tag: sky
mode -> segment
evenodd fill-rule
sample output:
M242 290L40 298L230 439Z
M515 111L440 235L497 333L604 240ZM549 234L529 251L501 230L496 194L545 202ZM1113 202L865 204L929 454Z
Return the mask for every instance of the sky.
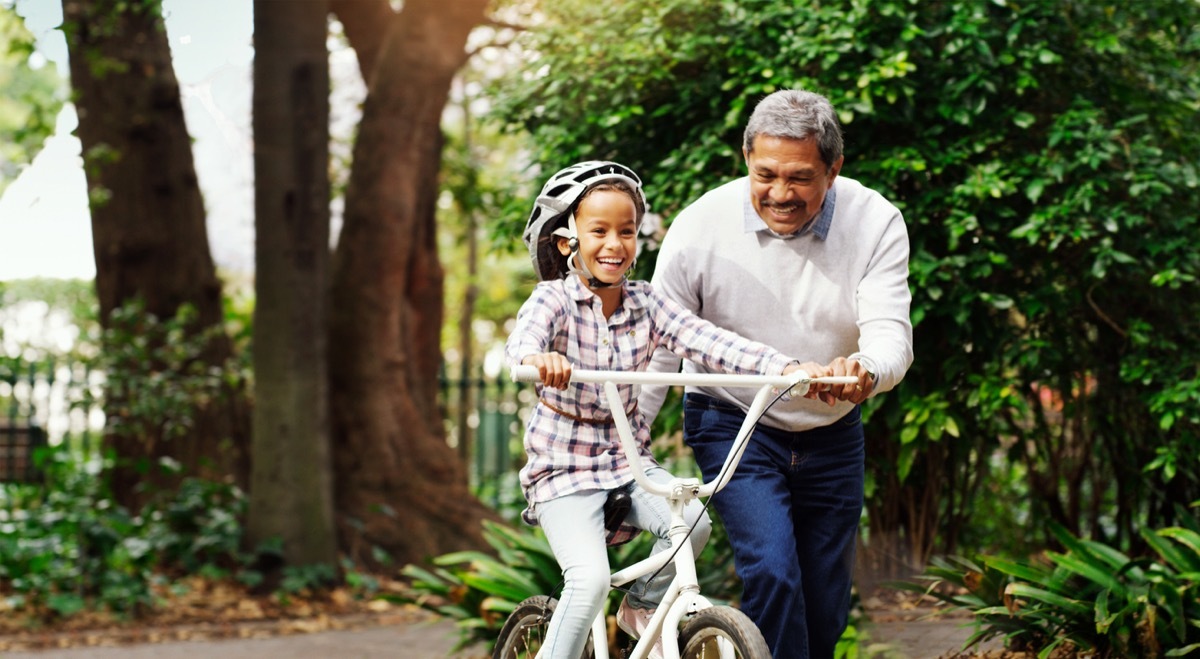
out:
M233 272L253 272L253 168L250 117L252 62L252 3L247 0L164 0L163 7L176 75L180 83L188 129L193 138L193 154L208 213L209 243L218 268ZM0 196L0 281L37 277L92 279L95 275L86 187L79 140L72 134L78 124L73 105L67 104L57 119L57 130L31 164ZM38 55L68 80L66 41L61 31L61 0L16 0L16 9L38 41Z

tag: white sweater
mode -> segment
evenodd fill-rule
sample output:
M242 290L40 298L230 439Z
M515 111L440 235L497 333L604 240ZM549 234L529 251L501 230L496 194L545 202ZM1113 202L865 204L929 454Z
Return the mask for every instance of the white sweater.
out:
M663 241L652 282L656 289L714 324L771 346L802 361L826 364L840 356L861 361L876 377L875 394L887 391L900 382L913 360L908 273L909 242L901 212L878 193L849 178L838 175L819 216L808 229L788 239L771 233L751 206L748 179L743 177L710 191L679 213ZM833 408L820 401L799 398L774 404L762 420L767 426L795 432L829 425L851 411L854 404L840 400ZM748 388L704 388L688 388L748 408L756 391ZM664 387L644 387L638 405L649 420L659 411L665 392ZM679 370L679 359L660 350L649 369L670 372ZM684 372L704 372L703 366L686 361Z

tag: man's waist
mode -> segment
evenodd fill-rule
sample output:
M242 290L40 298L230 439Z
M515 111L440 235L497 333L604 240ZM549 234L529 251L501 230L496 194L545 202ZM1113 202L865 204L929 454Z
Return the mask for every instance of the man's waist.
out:
M822 428L835 423L854 410L855 405L847 403L839 403L831 408L823 402L800 398L787 402L780 401L768 407L756 425L785 432L802 432ZM686 399L692 405L699 405L724 412L744 416L752 401L742 401L725 390L698 389L688 388L686 392ZM746 389L752 396L754 390Z

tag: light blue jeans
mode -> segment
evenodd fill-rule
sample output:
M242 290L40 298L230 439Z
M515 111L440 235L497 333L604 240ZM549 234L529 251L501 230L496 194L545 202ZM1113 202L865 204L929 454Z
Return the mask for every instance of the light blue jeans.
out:
M609 492L602 490L591 490L563 496L537 505L538 522L543 529L564 576L564 587L557 607L551 619L541 657L545 659L577 659L582 655L591 623L601 611L610 587L610 570L606 547L606 532L603 525L603 508ZM654 553L670 549L669 531L670 511L665 500L631 484L632 507L625 522L658 536L653 548ZM633 583L628 596L630 605L640 608L655 608L666 592L674 575L673 566L669 565L653 578L643 577ZM684 510L687 525L696 524L689 540L693 551L699 555L711 532L711 523L700 502L692 500ZM663 483L670 481L670 473L658 466L646 470L650 480Z

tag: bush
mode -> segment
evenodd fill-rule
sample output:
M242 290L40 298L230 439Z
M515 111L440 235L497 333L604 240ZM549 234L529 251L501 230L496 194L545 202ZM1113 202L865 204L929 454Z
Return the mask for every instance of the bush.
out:
M1079 539L1056 525L1052 530L1066 552L1046 552L1044 561L1016 561L988 556L975 561L959 557L934 561L920 579L932 583L927 589L915 583L895 584L899 588L924 592L975 614L979 628L969 640L969 645L1000 636L1015 649L1033 649L1043 658L1061 647L1102 657L1175 657L1200 653L1200 525L1193 517L1190 526L1141 531L1154 556L1132 558L1102 543ZM946 583L960 590L953 594L937 587Z
M225 576L239 563L240 517L245 511L245 497L236 487L193 479L185 480L178 491L156 498L136 517L113 502L100 480L101 460L79 461L65 446L49 449L41 458L48 477L47 485L4 485L0 490L0 592L8 591L8 605L17 610L44 611L64 618L88 609L106 610L122 615L134 615L156 606L155 586L172 574L185 573Z

